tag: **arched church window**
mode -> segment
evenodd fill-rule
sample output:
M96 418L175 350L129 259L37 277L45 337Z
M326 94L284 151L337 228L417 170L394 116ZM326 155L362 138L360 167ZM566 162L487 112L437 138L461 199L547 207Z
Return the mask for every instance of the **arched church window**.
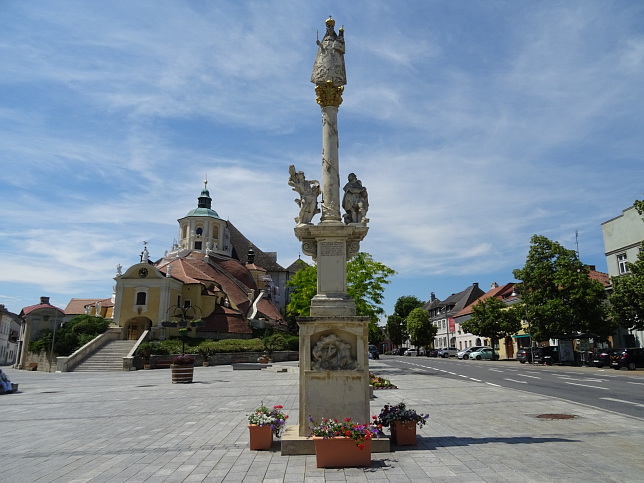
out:
M196 233L197 236L202 236L203 234L203 229L204 228L201 227L197 228Z
M146 292L137 292L136 297L136 305L146 305Z

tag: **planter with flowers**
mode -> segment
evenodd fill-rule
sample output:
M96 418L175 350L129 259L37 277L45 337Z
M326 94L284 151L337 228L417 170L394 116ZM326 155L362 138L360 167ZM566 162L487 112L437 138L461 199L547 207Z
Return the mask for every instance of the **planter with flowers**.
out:
M268 450L272 447L273 436L280 437L283 431L288 416L282 412L283 406L277 405L270 409L262 404L253 412L248 415L248 425L250 436L250 450Z
M430 416L427 414L419 414L413 409L408 409L404 403L401 402L395 405L385 405L378 416L373 416L374 422L382 427L389 427L393 442L398 445L416 445L416 426L421 427L426 423L426 419Z
M315 447L317 468L371 466L371 441L373 437L378 435L379 429L375 424L364 424L356 423L347 418L343 421L323 419L318 424L309 417L311 433Z
M192 383L193 381L194 368L195 358L188 355L182 355L173 358L171 363L172 379L172 383Z

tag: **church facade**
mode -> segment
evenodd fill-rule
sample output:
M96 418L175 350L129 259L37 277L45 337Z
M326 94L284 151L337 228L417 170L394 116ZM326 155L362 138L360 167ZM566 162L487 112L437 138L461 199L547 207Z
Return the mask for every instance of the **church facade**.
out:
M192 337L217 339L252 337L253 328L285 329L286 325L280 310L280 295L285 289L278 285L287 281L288 271L277 264L276 258L252 246L231 223L221 218L212 207L212 201L206 184L198 199L198 206L179 220L179 238L160 260L152 262L146 246L141 254L140 261L123 271L119 265L115 279L113 321L122 328L124 339L138 339L146 330L150 331L152 339L163 339L177 334L180 326L190 327Z

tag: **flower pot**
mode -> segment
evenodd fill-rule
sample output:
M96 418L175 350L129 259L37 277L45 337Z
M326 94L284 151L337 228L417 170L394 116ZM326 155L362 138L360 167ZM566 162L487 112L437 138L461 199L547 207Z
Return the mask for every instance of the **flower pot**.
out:
M416 421L398 421L393 421L390 428L393 442L400 446L414 446L417 444L416 435Z
M250 436L250 450L270 450L272 445L273 439L273 431L270 425L261 426L252 424L248 425Z
M171 365L172 377L172 383L192 383L193 381L194 366L180 365Z
M371 466L371 440L365 440L363 449L358 448L355 440L343 437L337 437L325 439L321 437L313 437L315 448L317 468L350 467Z

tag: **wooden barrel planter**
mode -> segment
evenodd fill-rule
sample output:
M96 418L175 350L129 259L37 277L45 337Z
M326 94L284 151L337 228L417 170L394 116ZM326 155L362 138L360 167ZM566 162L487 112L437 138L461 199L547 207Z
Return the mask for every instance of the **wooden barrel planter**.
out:
M193 383L194 366L178 365L171 365L172 377L172 383Z

